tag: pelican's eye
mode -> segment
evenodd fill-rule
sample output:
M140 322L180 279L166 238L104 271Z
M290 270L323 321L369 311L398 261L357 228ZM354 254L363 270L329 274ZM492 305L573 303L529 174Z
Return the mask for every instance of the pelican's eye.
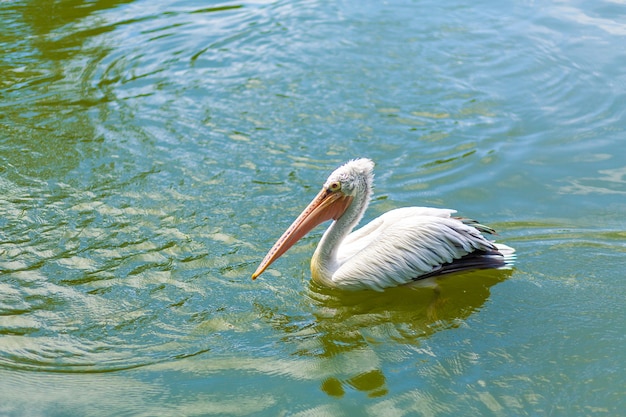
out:
M328 187L328 191L335 192L339 191L341 188L341 183L337 181L333 181L335 182L331 182Z

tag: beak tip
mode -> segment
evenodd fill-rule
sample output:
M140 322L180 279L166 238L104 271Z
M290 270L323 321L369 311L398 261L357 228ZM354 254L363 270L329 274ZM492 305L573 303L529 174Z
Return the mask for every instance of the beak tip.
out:
M251 275L252 280L256 280L257 277L261 275L263 271L259 271L259 269L257 269L252 275L252 277Z

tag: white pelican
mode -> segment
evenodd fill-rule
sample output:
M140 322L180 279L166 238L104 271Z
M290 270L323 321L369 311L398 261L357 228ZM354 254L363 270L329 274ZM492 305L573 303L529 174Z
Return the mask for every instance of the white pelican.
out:
M335 170L328 178L319 193L271 248L252 276L254 280L271 264L300 239L316 226L327 220L334 220L323 236L311 260L312 279L322 285L350 290L369 289L380 291L385 288L407 284L421 279L448 273L472 269L501 268L509 266L514 258L514 249L502 244L496 244L486 239L481 232L495 233L493 230L473 220L450 216L456 210L420 207L410 207L395 209L383 214L355 232L350 233L362 218L372 195L374 162L363 158L350 161Z

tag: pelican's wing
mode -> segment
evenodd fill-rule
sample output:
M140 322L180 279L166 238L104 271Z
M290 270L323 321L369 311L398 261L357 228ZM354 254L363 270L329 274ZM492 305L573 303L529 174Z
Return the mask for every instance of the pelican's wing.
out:
M381 239L381 235L385 233L388 229L398 222L409 218L434 217L439 217L449 219L452 213L456 213L456 210L427 207L404 207L389 211L376 218L369 223L357 230L351 233L344 239L339 248L337 256L340 264L345 263L347 259L353 256L364 249L373 242Z
M357 230L351 233L343 240L338 253L339 262L343 264L346 259L351 257L365 248L373 241L377 240L382 233L388 228L399 221L410 218L418 218L426 216L433 217L450 218L452 213L456 213L456 210L425 207L405 207L391 210L374 219L369 223Z
M478 229L463 221L449 216L455 211L412 207L390 211L348 236L342 243L338 255L339 267L331 277L338 287L351 288L362 288L366 287L377 290L393 286L402 285L423 277L435 275L443 269L448 268L448 272L465 269L472 266L470 262L464 269L454 262L475 252L491 254L497 254L497 247L485 238Z

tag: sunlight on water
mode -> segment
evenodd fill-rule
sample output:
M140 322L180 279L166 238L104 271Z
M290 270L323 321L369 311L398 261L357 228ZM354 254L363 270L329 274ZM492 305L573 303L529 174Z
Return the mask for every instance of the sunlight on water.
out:
M626 26L619 20L625 5L612 1L547 4L376 2L327 4L319 1L175 2L123 1L94 2L0 2L3 53L0 57L0 343L0 415L377 415L559 415L616 416L624 407L624 285L626 159L620 146L625 129L623 47ZM324 228L315 229L254 282L249 278L261 258L339 164L362 155L376 160L376 191L365 221L396 207L412 205L453 208L498 230L497 240L517 248L515 269L453 275L432 286L393 289L380 293L339 293L310 284L309 261Z

